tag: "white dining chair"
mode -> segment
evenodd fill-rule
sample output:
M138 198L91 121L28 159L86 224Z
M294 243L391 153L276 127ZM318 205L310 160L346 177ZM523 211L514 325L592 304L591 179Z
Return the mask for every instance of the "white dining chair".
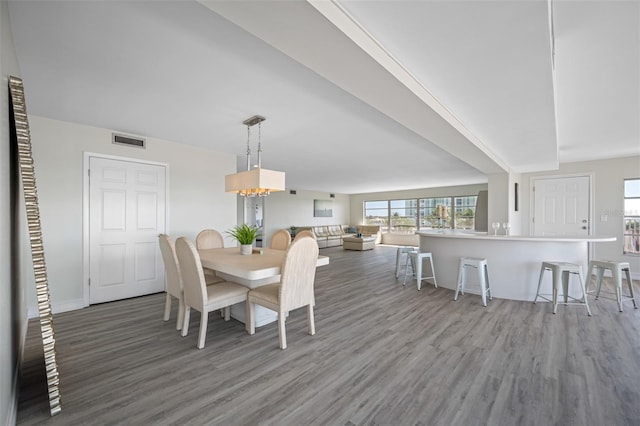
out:
M211 229L204 229L196 237L196 246L198 250L209 249L224 248L224 240L222 235L217 230ZM204 268L205 279L208 284L225 281L224 279L217 276L216 271L208 268Z
M273 236L271 240L270 247L272 249L282 250L286 250L290 244L292 239L291 238L291 234L285 229L279 229Z
M181 330L184 314L183 291L179 268L173 240L167 234L159 234L159 244L165 268L166 278L166 297L164 315L164 321L168 321L170 317L172 298L178 299L178 314L176 324L176 330Z
M294 241L303 238L311 238L315 240L317 240L317 238L314 232L310 230L304 230L296 233L294 240Z
M315 335L315 329L313 308L315 303L314 294L314 286L316 266L319 252L317 241L313 238L303 237L294 240L285 253L285 257L281 269L281 278L280 282L252 289L249 293L247 299L247 318L246 327L249 334L253 335L255 331L254 308L256 303L274 311L278 314L278 326L280 349L287 348L285 322L290 311L302 307L307 307L308 331L310 335Z
M209 312L224 308L224 316L226 321L230 319L229 307L234 304L246 301L248 288L239 284L230 282L222 282L207 286L205 282L203 270L197 250L193 243L182 236L176 240L176 250L180 273L182 278L185 309L182 328L182 337L187 336L191 309L195 309L201 312L201 318L197 348L202 349L205 345L208 316Z

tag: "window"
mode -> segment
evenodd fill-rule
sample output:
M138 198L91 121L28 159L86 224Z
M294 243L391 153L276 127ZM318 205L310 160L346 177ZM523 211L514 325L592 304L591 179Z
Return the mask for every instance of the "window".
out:
M422 229L435 228L450 228L451 212L451 205L452 197L442 197L440 198L434 198L420 199L420 211L421 221L420 228Z
M475 229L475 213L477 196L465 196L463 197L455 197L454 202L455 208L455 212L454 216L455 220L455 229Z
M623 254L640 254L640 178L635 179L626 179L624 182L624 215L623 220L624 226L623 237L624 243Z
M475 219L475 208L477 196L466 196L450 197L440 197L416 199L364 201L364 225L380 225L383 232L404 233L412 233L420 229L446 228L465 229L474 229Z
M391 226L388 232L407 233L412 233L416 231L417 227L417 199L411 199L407 200L390 200L390 210L391 214L390 223Z
M389 202L385 200L386 201L364 201L364 225L380 225L383 232L388 228L389 218Z

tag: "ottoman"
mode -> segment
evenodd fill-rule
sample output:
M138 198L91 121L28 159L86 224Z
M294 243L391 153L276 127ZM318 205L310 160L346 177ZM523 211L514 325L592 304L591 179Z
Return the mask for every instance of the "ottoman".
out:
M376 236L364 236L362 237L347 237L343 238L343 249L348 250L361 250L359 251L367 250L371 250L375 248Z

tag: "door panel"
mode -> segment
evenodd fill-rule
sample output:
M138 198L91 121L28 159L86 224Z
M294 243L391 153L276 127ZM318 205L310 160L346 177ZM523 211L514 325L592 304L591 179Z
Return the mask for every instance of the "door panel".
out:
M155 242L148 243L137 243L135 246L135 278L137 281L146 280L153 280L158 278L156 273L157 269L156 256L156 246L159 245Z
M157 238L158 234L165 232L165 167L129 161L91 157L89 165L90 169L89 184L89 227L90 303L98 303L148 294L164 290L164 276Z
M124 278L126 247L124 244L104 244L100 247L99 268L100 275L99 278L100 285L107 286L117 284L124 284Z
M126 191L103 191L102 196L102 202L101 206L102 210L102 231L125 231L126 213Z
M157 214L158 205L156 193L137 193L136 205L137 211L137 222L136 220L137 230L155 230L158 228L157 223Z
M540 179L535 180L534 189L534 212L533 223L534 235L543 236L576 235L589 235L590 185L590 180L588 176L580 176L580 177Z

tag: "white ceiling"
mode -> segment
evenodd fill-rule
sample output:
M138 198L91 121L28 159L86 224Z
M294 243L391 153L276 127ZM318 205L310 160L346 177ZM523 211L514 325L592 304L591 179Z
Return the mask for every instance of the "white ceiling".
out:
M257 113L268 118L263 125L263 167L286 171L287 188L344 193L370 192L486 182L486 173L552 170L560 163L640 154L640 1L390 1L168 1L10 1L8 6L30 114L191 144L238 155L240 169L244 168L246 143L244 119ZM555 73L552 65L551 15L555 37Z

